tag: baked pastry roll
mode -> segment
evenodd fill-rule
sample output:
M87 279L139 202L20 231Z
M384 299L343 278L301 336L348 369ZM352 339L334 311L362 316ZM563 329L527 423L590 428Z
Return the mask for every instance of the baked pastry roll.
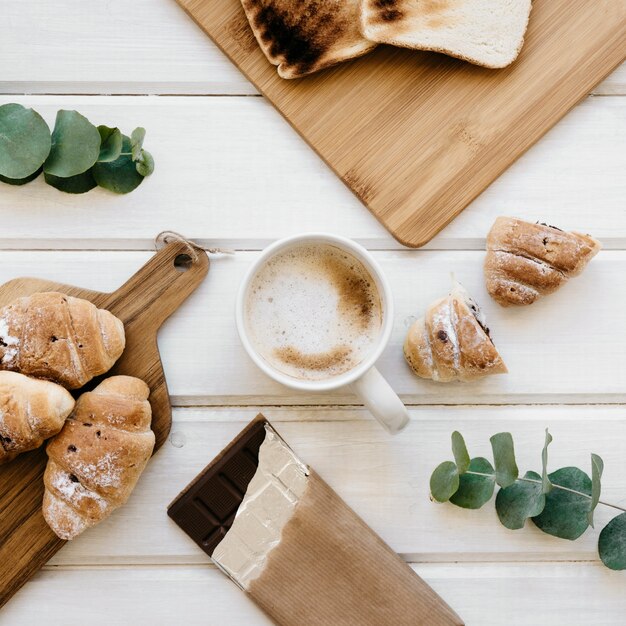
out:
M49 459L44 476L45 491L43 502L43 514L49 526L62 539L69 540L108 517L113 511L127 501L151 455L155 444L155 436L151 429L151 408L148 400L149 388L141 379L125 376L115 376L105 380L93 391L81 395L72 414L59 434L48 443L47 452Z
M498 217L487 236L487 254L484 266L487 290L494 299L503 306L531 304L541 297L554 292L570 278L579 275L601 248L601 244L590 236L574 232L565 232L553 226L529 223L515 218Z
M493 343L483 315L477 304L460 284L455 283L450 295L435 302L428 309L424 317L418 320L410 327L404 345L404 355L413 372L418 376L440 382L461 381L471 381L493 374L507 373L507 369Z
M125 346L125 337L123 323L108 311L99 309L90 302L55 292L43 292L24 297L0 309L0 370L9 370L54 381L69 389L78 389L94 377L107 372L121 355Z
M47 439L57 434L61 429L67 417L71 412L75 403L69 392L62 387L48 381L36 380L15 372L0 371L0 465L11 461L19 454L39 447Z

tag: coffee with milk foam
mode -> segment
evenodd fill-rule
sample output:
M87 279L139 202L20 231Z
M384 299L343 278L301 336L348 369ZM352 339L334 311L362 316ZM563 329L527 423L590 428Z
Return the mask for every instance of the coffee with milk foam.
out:
M376 344L382 325L382 303L375 281L364 265L351 254L335 246L327 244L302 244L287 249L270 258L259 270L252 280L248 291L245 313L248 334L257 352L275 369L294 378L306 380L322 380L339 375L355 367L367 357Z

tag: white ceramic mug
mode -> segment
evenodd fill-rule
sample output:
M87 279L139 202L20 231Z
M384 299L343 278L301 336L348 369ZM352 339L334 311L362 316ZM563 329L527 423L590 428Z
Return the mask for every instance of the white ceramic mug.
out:
M347 387L351 388L364 404L388 432L395 434L404 428L409 421L407 409L388 383L374 366L387 345L391 335L394 317L393 300L389 284L377 262L367 250L349 239L339 236L322 233L311 233L286 238L275 242L265 249L249 269L240 287L236 303L236 323L241 340L250 357L262 371L278 382L288 387L309 392L322 392ZM256 274L267 261L279 252L291 247L315 243L335 246L347 252L362 262L375 281L381 299L382 309L382 325L375 345L366 358L353 368L339 375L321 380L303 380L292 377L276 369L259 354L250 340L245 318L245 310L249 287Z

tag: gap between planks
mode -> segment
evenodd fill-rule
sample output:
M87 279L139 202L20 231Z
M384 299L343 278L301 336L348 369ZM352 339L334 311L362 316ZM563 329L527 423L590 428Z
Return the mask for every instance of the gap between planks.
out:
M109 239L4 239L0 238L0 251L63 252L122 252L155 251L154 239L137 239L133 240L113 238ZM356 237L352 239L369 250L379 252L406 251L410 252L427 251L485 251L485 238L451 239L438 238L418 249L407 248L395 240L384 239L367 239ZM193 238L194 242L206 249L222 248L239 252L260 252L276 239L215 239ZM626 237L620 236L615 238L603 237L601 241L603 251L626 251Z
M44 572L77 571L92 571L149 570L158 569L174 571L182 569L201 570L209 569L219 571L212 561L208 560L207 556L200 553L197 560L181 559L177 561L173 559L166 561L152 561L148 559L136 560L91 562L78 564L46 564L40 569ZM506 566L507 564L517 566L568 566L568 564L576 564L602 567L600 560L576 559L567 560L545 559L522 559L514 555L513 558L504 558L500 560L489 558L480 561L474 557L470 560L435 559L429 560L420 554L420 558L411 559L411 555L399 554L409 565L430 566L435 567L439 566L454 565L470 567L475 566Z
M485 394L485 403L461 399L455 402L435 401L445 394L446 388L442 386L441 393L415 396L401 394L400 396L406 406L424 409L429 407L504 406L622 406L626 405L626 392L617 394L595 393L565 394L521 394L517 397L514 393L498 394ZM170 395L172 406L177 408L202 407L214 409L221 407L251 407L268 408L278 406L299 409L318 407L338 407L347 408L363 406L354 403L354 396L335 396L325 399L323 395L298 397L285 387L284 404L276 405L276 396L230 396L208 395L187 396ZM476 398L476 394L472 394L471 383L467 388L467 395ZM452 388L459 388L456 384Z

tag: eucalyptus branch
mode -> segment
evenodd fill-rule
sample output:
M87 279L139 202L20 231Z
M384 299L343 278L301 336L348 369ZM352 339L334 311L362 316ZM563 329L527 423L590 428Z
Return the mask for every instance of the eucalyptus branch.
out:
M117 193L127 193L137 188L144 178L154 171L154 159L143 147L146 129L136 128L129 138L118 129L101 125L97 127L76 111L58 110L52 134L44 119L36 111L13 103L0 106L0 181L12 185L23 185L35 180L42 172L46 183L61 191L74 194L84 193L98 186Z
M494 463L482 457L470 458L463 436L455 431L451 436L452 450L455 461L444 461L434 471L430 479L431 499L440 502L449 502L462 508L478 509L492 498L497 484L500 488L497 493L495 504L499 520L506 527L512 530L522 529L529 518L542 532L564 539L575 540L594 524L594 511L599 503L622 512L604 527L599 536L598 546L599 556L607 567L618 570L626 568L626 508L601 500L601 482L604 464L599 455L591 454L591 477L577 467L564 467L548 474L548 447L553 439L547 429L541 456L541 474L530 470L521 476L516 463L513 440L510 433L498 433L490 438Z
M560 485L552 483L553 488L562 490L591 500L591 496L582 492ZM613 508L621 511L626 512L626 508L601 500L598 500L598 504ZM466 474L480 476L493 479L494 475L485 473L471 471L467 470ZM526 482L541 485L543 481L521 477L517 477L517 481Z

